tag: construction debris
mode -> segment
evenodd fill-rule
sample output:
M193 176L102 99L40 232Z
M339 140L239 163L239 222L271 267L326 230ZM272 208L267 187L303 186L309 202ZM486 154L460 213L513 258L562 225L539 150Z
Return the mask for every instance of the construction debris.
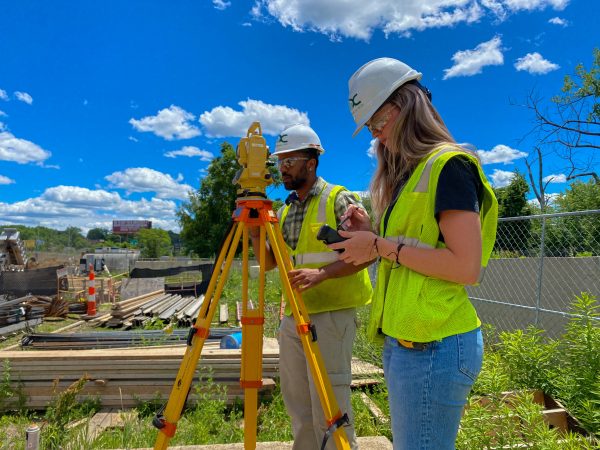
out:
M0 271L23 271L27 262L27 258L23 242L20 238L20 232L14 228L4 228L0 234Z

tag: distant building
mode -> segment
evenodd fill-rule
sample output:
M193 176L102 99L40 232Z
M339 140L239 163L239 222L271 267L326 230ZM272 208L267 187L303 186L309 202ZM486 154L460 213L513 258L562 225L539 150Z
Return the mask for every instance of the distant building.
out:
M134 234L143 229L152 229L152 221L144 220L113 220L112 231L113 234L124 234L122 235Z

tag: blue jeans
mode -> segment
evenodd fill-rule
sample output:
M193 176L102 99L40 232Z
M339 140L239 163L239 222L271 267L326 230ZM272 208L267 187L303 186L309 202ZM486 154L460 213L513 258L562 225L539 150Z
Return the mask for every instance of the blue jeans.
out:
M383 364L389 400L394 450L439 450L454 449L456 437L464 406L471 388L481 369L483 354L483 341L481 332L479 328L469 332L447 337L430 345L424 350L408 349L400 345L396 339L386 336L383 352Z

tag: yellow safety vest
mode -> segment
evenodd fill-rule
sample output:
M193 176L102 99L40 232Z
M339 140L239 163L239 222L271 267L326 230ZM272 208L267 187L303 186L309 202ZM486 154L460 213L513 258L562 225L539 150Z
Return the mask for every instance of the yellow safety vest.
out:
M293 261L295 269L302 268L318 268L332 263L338 260L337 253L316 238L319 228L325 223L336 229L335 200L338 193L346 188L326 183L321 192L310 199L302 225L297 245L294 250L286 244L287 250ZM367 269L363 269L354 274L338 278L328 279L305 291L301 295L309 313L332 311L361 306L370 303L372 295L372 288ZM290 208L288 204L283 210L280 221L282 227ZM286 314L291 315L289 304L286 308Z
M387 259L382 259L378 269L376 288L367 332L371 339L381 338L385 335L416 342L428 342L476 329L481 323L468 297L464 285L427 276L395 263ZM480 210L482 237L482 255L480 281L486 267L495 242L498 213L498 203L477 158L457 147L447 145L435 150L418 165L402 190L399 197L390 214L386 230L382 221L380 234L386 238L409 246L421 248L445 248L444 244L438 241L440 232L435 216L435 205L438 180L444 166L453 156L464 155L476 164L484 189L484 195Z

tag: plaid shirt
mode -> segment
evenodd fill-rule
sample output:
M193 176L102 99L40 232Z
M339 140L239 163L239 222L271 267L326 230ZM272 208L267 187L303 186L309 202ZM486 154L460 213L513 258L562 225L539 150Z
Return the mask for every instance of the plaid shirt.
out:
M290 206L285 221L282 226L282 234L285 241L292 249L296 248L298 242L303 221L311 198L319 194L325 186L327 182L319 176L303 201L299 200L297 196L290 202ZM349 191L344 189L338 193L335 200L334 211L336 218L336 225L340 224L340 218L345 212L350 204L353 204L364 209L364 207L360 201L355 198L354 194ZM282 207L278 215L280 219L284 207Z

